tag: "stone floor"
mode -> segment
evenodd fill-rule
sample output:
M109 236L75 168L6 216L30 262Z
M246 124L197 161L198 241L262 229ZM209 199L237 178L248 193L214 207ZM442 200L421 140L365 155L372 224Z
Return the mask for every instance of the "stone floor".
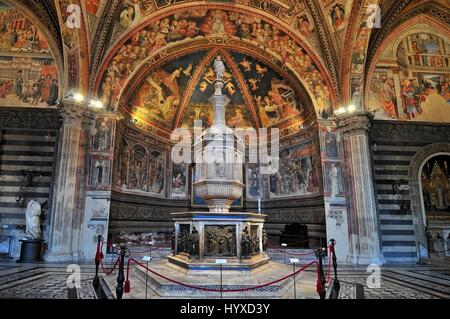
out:
M341 292L341 299L355 298L354 285L358 284L364 286L364 296L368 299L450 299L450 265L445 263L432 265L383 266L380 270L380 277L379 288L374 287L370 288L367 284L371 272L362 267L345 266L341 265L338 271L339 277L344 287ZM13 261L0 259L0 298L34 298L57 299L67 299L69 295L66 282L72 273L67 271L67 264L40 263L34 264L19 264ZM78 291L79 299L93 299L97 298L91 283L94 275L94 268L92 264L81 264L81 287ZM308 275L297 281L297 298L301 299L308 298L314 298L315 284ZM124 298L143 298L145 286L136 285L137 278L131 277L132 293ZM105 279L112 287L111 292L113 293L117 271ZM148 298L159 298L153 292L148 291ZM288 292L284 298L293 298L293 289Z

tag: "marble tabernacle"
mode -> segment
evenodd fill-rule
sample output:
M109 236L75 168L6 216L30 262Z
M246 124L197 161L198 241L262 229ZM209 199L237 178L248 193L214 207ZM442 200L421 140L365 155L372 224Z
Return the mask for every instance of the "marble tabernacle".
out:
M172 214L175 224L175 232L173 240L173 256L169 256L169 262L190 269L196 269L220 267L215 260L219 258L228 260L222 267L232 269L253 268L269 261L268 256L263 252L267 238L263 227L266 215L253 213L230 213L229 209L233 202L241 197L244 188L243 179L243 162L245 155L245 146L242 138L230 128L226 126L225 109L229 102L229 98L221 93L224 83L222 78L225 71L224 64L219 55L214 64L216 77L214 94L209 100L213 106L213 125L194 141L195 170L196 180L193 186L197 196L205 200L209 208L209 212L185 212Z
M267 241L267 236L263 228L266 215L254 213L231 213L197 212L173 213L175 221L175 236L173 244L174 255L168 257L170 262L189 269L204 269L219 268L220 264L216 264L216 259L227 259L227 263L221 266L224 268L240 270L251 269L268 262L269 258L265 252Z

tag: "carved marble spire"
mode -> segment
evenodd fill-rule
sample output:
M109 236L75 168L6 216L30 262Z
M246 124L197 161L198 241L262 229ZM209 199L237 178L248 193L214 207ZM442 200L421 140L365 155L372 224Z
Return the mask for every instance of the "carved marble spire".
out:
M223 95L222 90L224 86L223 76L225 71L225 66L220 56L218 56L214 62L214 66L216 75L215 88L215 92L213 96L209 100L213 107L214 112L213 123L212 127L215 128L222 127L222 128L226 127L225 108L229 104L230 100L227 96Z

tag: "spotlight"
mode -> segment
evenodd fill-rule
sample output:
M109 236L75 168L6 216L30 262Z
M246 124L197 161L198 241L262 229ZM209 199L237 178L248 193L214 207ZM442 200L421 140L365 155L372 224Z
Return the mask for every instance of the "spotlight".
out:
M346 113L346 109L344 107L340 107L337 111L338 115L341 114L342 114Z
M356 106L354 104L350 104L347 109L348 112L352 112L351 113L356 111Z
M84 97L81 93L77 93L73 95L73 99L77 102L82 102L84 101Z
M98 109L103 108L103 103L101 101L97 100L93 100L92 102L91 100L91 105L93 108L97 108Z

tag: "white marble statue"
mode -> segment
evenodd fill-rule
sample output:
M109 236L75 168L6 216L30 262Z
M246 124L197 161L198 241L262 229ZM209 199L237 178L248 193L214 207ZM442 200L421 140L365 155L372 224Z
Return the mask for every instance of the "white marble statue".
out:
M41 237L40 219L41 211L41 206L36 200L32 199L28 203L26 211L26 234L25 234L28 239L40 239Z
M331 182L331 197L335 197L339 195L340 191L339 190L339 183L338 179L339 177L338 170L335 164L331 164L331 168L329 174L329 175Z
M221 56L218 56L214 62L214 66L216 74L216 79L222 81L223 79L223 75L225 71L225 66L223 62L222 61Z

